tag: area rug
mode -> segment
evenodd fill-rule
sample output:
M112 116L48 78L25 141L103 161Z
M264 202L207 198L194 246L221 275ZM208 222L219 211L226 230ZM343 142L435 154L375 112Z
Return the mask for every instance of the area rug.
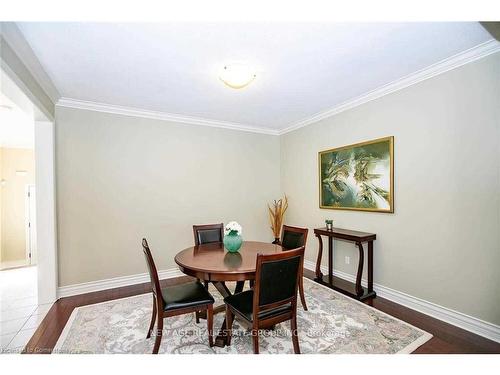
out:
M298 312L298 331L301 353L335 354L339 353L376 354L410 353L430 339L433 335L360 302L356 301L326 287L305 278L304 285L308 311L304 311L299 303ZM152 307L152 297L150 293L136 296L75 308L54 349L53 353L151 353L154 339L145 339L150 320ZM221 354L252 353L252 344L251 333L235 320L231 345L225 348L209 347L205 319L196 324L194 314L188 314L182 316L166 318L160 353L181 354ZM264 331L259 335L260 353L278 354L293 353L289 321L277 325L274 330ZM217 334L225 314L217 314L214 318L214 330ZM216 300L216 305L222 303L221 296L212 285L210 291Z

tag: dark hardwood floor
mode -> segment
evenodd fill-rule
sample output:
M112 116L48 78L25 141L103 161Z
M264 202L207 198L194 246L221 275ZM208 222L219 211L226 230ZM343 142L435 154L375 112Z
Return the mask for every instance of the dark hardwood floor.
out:
M364 301L365 303L428 332L435 336L413 353L424 354L493 353L500 353L500 344L451 325L382 298L378 297ZM26 353L51 353L62 331L74 308L115 299L146 293L150 291L149 283L135 285L59 299L52 307L28 343L24 351ZM191 279L186 276L162 281L162 286L173 285ZM314 279L314 272L305 269L304 273L307 278Z

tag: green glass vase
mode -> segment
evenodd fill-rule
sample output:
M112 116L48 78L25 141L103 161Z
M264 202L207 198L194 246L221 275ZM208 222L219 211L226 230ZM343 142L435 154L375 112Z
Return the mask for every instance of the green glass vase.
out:
M224 246L228 251L229 252L233 253L238 252L242 244L242 238L239 234L231 232L230 233L224 236L223 241Z

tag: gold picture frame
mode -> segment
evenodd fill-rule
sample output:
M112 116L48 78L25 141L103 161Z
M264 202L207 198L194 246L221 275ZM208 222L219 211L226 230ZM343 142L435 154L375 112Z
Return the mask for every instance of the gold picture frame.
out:
M364 211L390 213L394 213L394 136L390 136L330 149L318 152L319 202L319 208L326 209Z

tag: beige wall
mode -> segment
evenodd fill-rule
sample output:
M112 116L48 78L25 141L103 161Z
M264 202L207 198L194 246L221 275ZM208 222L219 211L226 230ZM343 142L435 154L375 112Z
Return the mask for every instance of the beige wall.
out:
M1 179L5 179L5 184L1 189L1 229L2 233L1 238L1 258L2 262L16 261L26 259L25 208L25 199L26 185L35 183L34 151L30 149L1 148ZM15 173L19 170L25 170L28 172L26 176L20 176Z
M286 222L311 228L322 226L326 218L334 218L335 226L377 233L374 254L374 275L376 283L500 325L500 307L497 296L500 283L500 137L500 54L493 55L293 132L281 136L281 159L282 189L289 197L290 206ZM318 151L390 135L395 136L395 214L388 214L318 209ZM335 269L355 274L357 255L352 245L336 242ZM314 261L317 253L317 241L312 234L308 242L307 259ZM351 255L351 265L344 264L344 255Z
M296 131L277 137L58 107L56 111L56 144L59 265L59 286L146 272L139 244L142 236L148 237L160 270L175 267L173 259L177 251L192 244L191 224L236 220L244 226L244 238L271 240L265 204L285 192L289 197L291 205L285 222L312 228L322 226L325 218L334 218L336 226L378 233L375 248L375 282L394 289L500 325L500 311L495 296L500 280L500 195L500 57L498 53ZM389 135L395 136L395 214L386 214L318 209L317 151ZM354 274L357 255L349 244L337 243L336 269ZM311 233L306 258L315 261L318 243ZM351 255L351 265L344 265L344 255Z
M56 154L59 280L61 286L147 272L141 248L141 237L147 237L159 269L175 268L174 257L177 252L193 244L192 225L237 220L243 227L243 238L272 241L272 234L268 228L266 203L278 197L280 190L279 137L209 127L195 126L74 109L56 107Z

